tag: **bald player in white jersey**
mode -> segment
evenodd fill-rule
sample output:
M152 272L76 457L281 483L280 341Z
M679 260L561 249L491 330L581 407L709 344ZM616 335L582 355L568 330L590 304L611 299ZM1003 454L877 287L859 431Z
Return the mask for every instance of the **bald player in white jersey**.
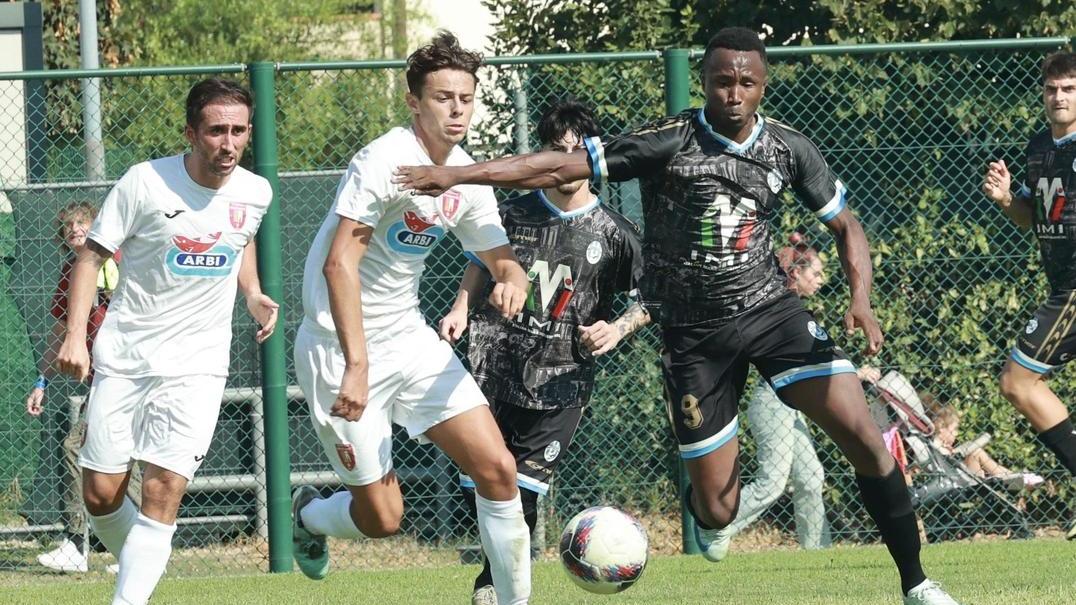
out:
M133 165L109 193L89 232L72 271L65 339L56 360L61 370L83 381L89 373L86 327L100 266L122 248L119 282L93 348L94 375L86 410L86 436L78 461L83 470L83 494L92 530L120 561L113 605L142 605L148 601L168 563L178 507L189 481L204 459L213 436L228 372L232 311L238 287L261 328L256 338L260 342L273 333L278 305L262 293L257 274L254 237L273 196L268 181L237 166L249 138L252 97L246 89L228 80L210 79L194 85L187 98L185 134L192 152ZM124 494L134 462L144 463L141 511Z
M479 256L497 283L490 302L506 316L517 314L525 303L527 280L515 257L502 226L492 188L462 185L437 197L411 196L390 183L394 169L401 164L468 165L474 161L457 145L465 135L472 113L480 55L463 50L452 35L445 32L409 57L407 102L414 118L409 128L394 128L356 153L338 187L335 202L318 232L306 262L303 285L304 318L295 341L295 374L308 402L311 418L330 462L347 488L323 500L312 487L298 487L293 496L293 550L301 571L317 580L328 573L327 535L340 538L383 537L397 533L404 507L392 459L392 423L405 427L410 437L435 443L476 482L479 534L490 562L498 603L526 604L530 593L530 539L516 482L516 468L484 396L449 346L427 325L418 308L418 288L426 257L447 232L453 232L465 250Z

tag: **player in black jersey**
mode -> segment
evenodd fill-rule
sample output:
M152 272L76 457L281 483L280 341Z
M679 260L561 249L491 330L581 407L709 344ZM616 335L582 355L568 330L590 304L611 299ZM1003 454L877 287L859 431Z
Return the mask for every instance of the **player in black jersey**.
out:
M1017 194L1011 192L1011 176L1003 160L992 162L987 169L982 187L984 194L999 205L1008 217L1021 228L1032 230L1039 244L1041 260L1050 288L1047 299L1034 314L1018 337L1000 378L1001 392L1029 421L1038 434L1038 439L1053 452L1072 475L1076 475L1076 433L1067 407L1046 384L1045 377L1051 370L1072 360L1076 353L1076 53L1060 52L1047 57L1043 65L1045 115L1050 126L1033 137L1027 145L1025 176ZM1068 539L1076 539L1075 523L1068 533Z
M547 152L507 158L460 168L400 167L395 182L427 194L465 181L511 187L546 187L588 176L598 180L639 179L644 205L644 274L641 284L642 298L662 325L666 349L663 359L674 427L694 489L686 499L699 525L704 550L735 516L740 495L736 411L750 363L756 366L786 404L803 412L825 430L853 464L865 507L876 523L897 566L905 604L955 605L956 601L925 576L920 563L917 524L904 480L870 416L853 365L784 283L772 251L770 221L777 213L780 193L790 188L835 235L852 300L843 324L848 333L859 327L866 333L868 356L879 351L884 337L870 307L871 265L864 230L846 206L845 187L833 174L816 147L802 133L756 112L767 84L766 48L752 31L726 27L708 43L702 64L702 81L707 105L658 121L610 141L587 139L587 149L569 154Z
M441 337L455 343L468 327L468 311L472 301L468 355L471 372L487 397L510 451L515 457L525 519L533 533L537 520L537 499L547 492L550 478L570 445L594 386L596 357L613 349L624 338L649 322L649 313L636 301L620 316L609 322L617 292L634 292L643 269L638 230L627 218L605 206L591 191L585 178L510 199L500 206L501 218L512 247L531 280L526 305L519 315L506 319L484 299L493 283L478 258L471 255L454 307L440 323ZM536 130L544 148L568 153L583 146L585 138L598 136L598 127L589 109L572 101L555 104L543 116ZM473 604L496 603L488 563L474 582ZM461 487L473 510L474 482L461 474Z

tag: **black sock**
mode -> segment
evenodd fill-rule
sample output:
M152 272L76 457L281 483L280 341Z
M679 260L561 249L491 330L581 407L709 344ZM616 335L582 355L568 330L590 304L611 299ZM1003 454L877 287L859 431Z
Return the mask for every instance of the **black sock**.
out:
M926 580L921 564L919 555L921 546L916 518L902 473L896 468L886 477L867 477L856 473L856 478L864 505L877 526L896 565L901 579L902 594Z
M1076 476L1076 431L1070 418L1065 420L1051 428L1037 435L1037 439L1055 454L1058 459L1072 475Z
M519 489L525 521L531 533L533 533L537 524L538 511L537 507L538 493L525 489ZM474 581L474 589L493 584L490 564L487 557L483 557L483 568ZM476 509L475 490L471 488L460 488L464 496L472 515L476 517Z
M694 520L697 526L701 529L706 530L710 530L715 529L701 520L694 507L692 499L693 491L693 485L689 483L685 491L684 499L684 503Z
M66 538L70 541L80 550L83 548L84 540L83 535L81 534L67 533Z

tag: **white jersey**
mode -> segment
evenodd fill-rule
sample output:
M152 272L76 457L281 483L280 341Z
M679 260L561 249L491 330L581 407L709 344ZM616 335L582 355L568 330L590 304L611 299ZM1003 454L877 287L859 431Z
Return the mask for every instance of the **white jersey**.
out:
M270 184L264 179L238 166L221 189L202 188L189 177L181 155L135 164L110 191L87 237L111 252L123 248L119 282L94 345L93 366L98 373L123 377L205 375L228 375L232 315L244 247L253 239L273 196Z
M391 181L394 169L402 165L432 165L412 129L397 127L370 143L354 156L339 183L334 203L315 238L305 264L303 284L303 307L306 321L328 331L336 331L330 310L327 286L322 270L341 217L350 218L375 229L359 267L363 321L367 336L386 328L421 325L423 321L418 308L419 279L424 269L426 257L448 230L454 233L467 252L481 252L508 244L492 189L486 186L458 185L437 198L401 192ZM452 149L445 165L455 166L473 164L471 157L457 146Z

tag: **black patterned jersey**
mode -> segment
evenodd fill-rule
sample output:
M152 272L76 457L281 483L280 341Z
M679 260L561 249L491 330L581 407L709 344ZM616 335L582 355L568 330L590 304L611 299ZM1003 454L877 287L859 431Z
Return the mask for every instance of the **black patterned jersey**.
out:
M639 179L644 215L643 252L646 266L641 286L642 296L654 317L667 327L722 322L771 299L787 290L773 253L770 222L779 209L782 192L790 188L823 223L833 218L845 207L845 188L832 172L815 145L799 131L757 114L756 124L748 139L739 144L718 134L706 122L703 109L691 109L604 142L595 137L585 140L594 181Z
M507 321L487 302L488 290L471 314L469 356L471 372L489 399L533 409L557 409L584 406L590 398L595 376L594 358L580 341L579 326L609 319L616 293L635 290L642 268L638 230L630 221L595 200L591 205L568 213L561 212L540 190L504 202L500 207L505 230L516 255L531 281L524 311Z
M1060 139L1053 139L1048 129L1031 138L1026 149L1026 173L1019 195L1033 207L1032 227L1039 244L1042 263L1052 292L1070 291L1076 289L1076 132Z

